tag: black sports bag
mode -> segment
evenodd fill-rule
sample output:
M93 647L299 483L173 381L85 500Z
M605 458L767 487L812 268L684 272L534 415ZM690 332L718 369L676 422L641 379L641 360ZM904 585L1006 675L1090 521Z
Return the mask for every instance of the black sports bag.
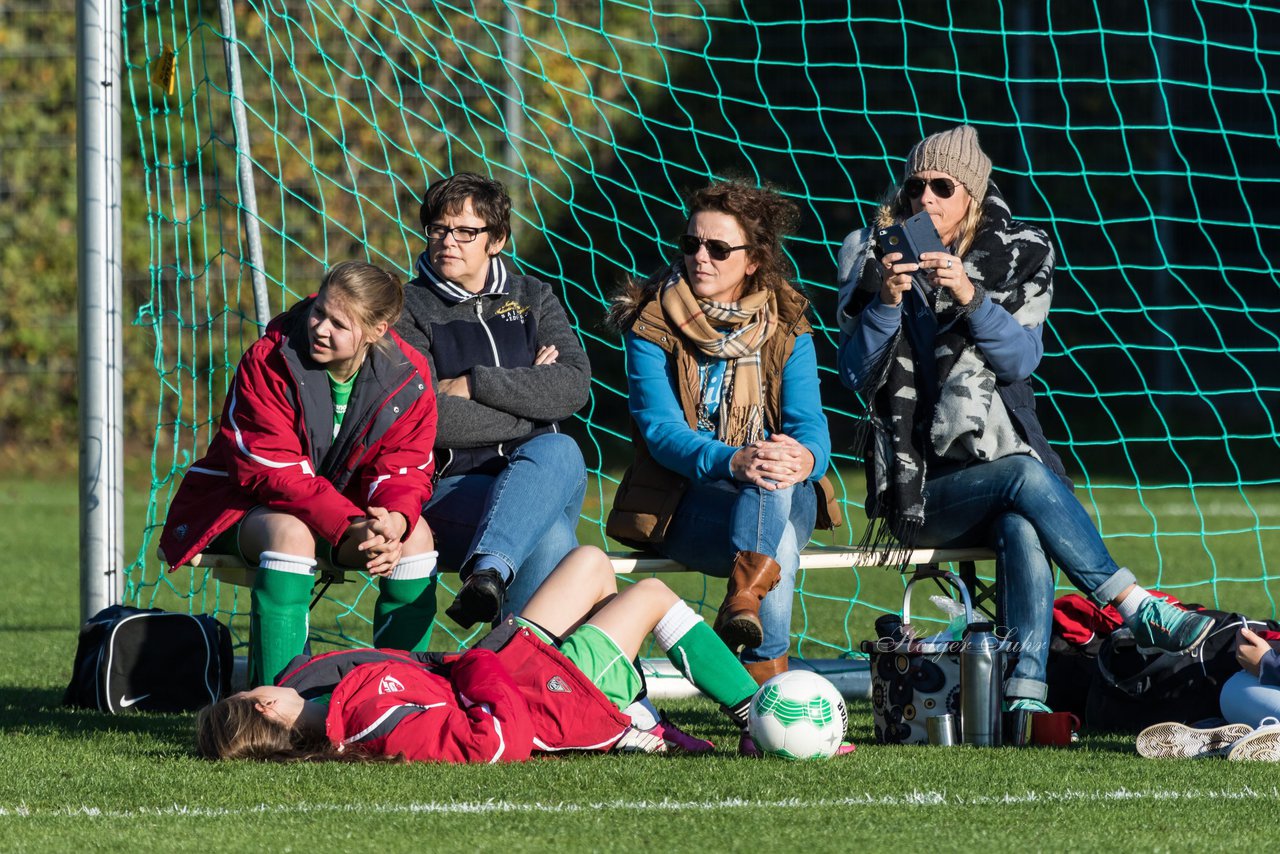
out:
M94 709L114 714L139 711L176 712L195 710L229 695L233 665L231 636L227 628L210 615L178 613L116 605L101 610L81 627L72 676L63 698L63 705Z
M1206 609L1198 612L1214 619L1214 624L1208 636L1195 652L1187 654L1139 653L1132 639L1118 640L1114 634L1102 643L1097 656L1097 673L1086 700L1084 723L1088 728L1135 733L1157 722L1175 721L1189 724L1220 716L1219 695L1223 684L1241 668L1234 655L1236 636L1241 627L1247 625L1255 630L1274 629L1271 621L1253 621L1239 614Z

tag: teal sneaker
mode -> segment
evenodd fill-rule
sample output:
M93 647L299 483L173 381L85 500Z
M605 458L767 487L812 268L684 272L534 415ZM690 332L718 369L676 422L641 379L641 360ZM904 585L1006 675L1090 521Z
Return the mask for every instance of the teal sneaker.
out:
M1172 653L1183 653L1192 651L1198 647L1208 635L1213 625L1213 620L1208 616L1181 609L1158 597L1151 596L1141 605L1130 628L1133 633L1140 652L1162 651Z
M1008 711L1027 711L1039 713L1050 713L1053 711L1043 702L1027 698L1017 698L1009 706Z

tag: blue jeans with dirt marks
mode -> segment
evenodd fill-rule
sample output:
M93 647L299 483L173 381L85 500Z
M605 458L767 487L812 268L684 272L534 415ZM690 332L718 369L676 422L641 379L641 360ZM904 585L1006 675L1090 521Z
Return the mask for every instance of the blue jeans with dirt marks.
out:
M1020 652L1016 666L1005 686L1006 697L1044 700L1048 694L1045 676L1051 629L1055 588L1052 560L1075 587L1103 606L1136 581L1132 572L1115 564L1087 512L1065 484L1048 467L1032 456L1019 454L927 477L925 489L925 521L918 544L935 548L987 546L996 553L997 605L1002 622L1011 630Z

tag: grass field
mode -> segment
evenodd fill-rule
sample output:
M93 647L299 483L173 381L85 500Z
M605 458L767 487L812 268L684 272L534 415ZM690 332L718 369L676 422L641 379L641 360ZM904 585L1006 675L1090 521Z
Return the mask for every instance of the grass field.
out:
M73 480L40 482L0 481L2 604L0 608L0 850L7 851L370 851L543 850L780 850L1177 851L1245 846L1264 851L1274 844L1280 774L1270 765L1140 760L1128 738L1090 734L1070 750L991 750L878 747L872 744L869 706L851 704L851 736L859 747L853 755L821 764L739 760L726 750L710 758L604 756L537 761L514 767L359 766L263 766L203 763L191 757L189 716L109 716L66 710L59 705L74 652L78 607L76 495ZM729 748L734 737L709 702L689 701L672 705L689 728ZM1221 605L1256 612L1271 602L1262 582L1224 588ZM1239 552L1213 556L1247 577L1257 577L1259 543L1244 535Z

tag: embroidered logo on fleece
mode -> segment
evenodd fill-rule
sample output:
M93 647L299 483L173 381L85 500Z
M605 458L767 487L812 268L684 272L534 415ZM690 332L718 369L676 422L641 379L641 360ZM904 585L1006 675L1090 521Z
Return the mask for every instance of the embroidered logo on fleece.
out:
M396 693L404 690L404 685L398 680L393 677L388 675L383 677L379 685L378 694Z
M500 317L508 322L523 322L523 318L530 310L530 306L522 306L515 300L508 300L495 310L495 316Z
M560 676L556 675L551 678L547 684L547 689L552 692L561 693L571 693L571 689L567 684Z

